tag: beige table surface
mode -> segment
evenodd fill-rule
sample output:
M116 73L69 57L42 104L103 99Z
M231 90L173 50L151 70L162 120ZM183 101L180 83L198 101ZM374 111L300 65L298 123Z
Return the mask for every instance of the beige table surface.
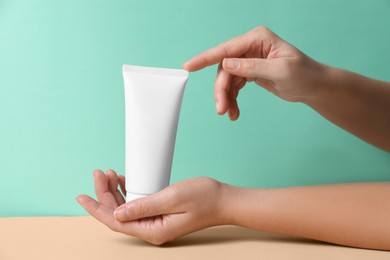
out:
M194 233L163 246L154 246L135 238L111 231L91 217L21 217L19 218L0 218L0 260L16 260L23 259L27 260L42 259L58 260L63 259L71 260L78 259L111 259L115 260L128 259L157 259L161 260L168 259L213 259L217 260L238 259L308 259L312 260L329 259L349 259L358 260L362 259L379 260L383 259L390 260L390 252L356 249L301 239L272 234L251 231L246 229L230 226L215 227Z

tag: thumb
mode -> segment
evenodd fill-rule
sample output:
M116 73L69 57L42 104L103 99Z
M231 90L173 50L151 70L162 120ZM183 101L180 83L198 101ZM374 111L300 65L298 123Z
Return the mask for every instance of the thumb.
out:
M119 207L114 211L114 215L117 220L122 222L135 220L150 217L157 216L170 213L169 210L169 203L155 194L150 196L138 199L124 204Z
M248 58L225 58L222 63L223 69L228 72L235 75L246 78L249 80L259 78L268 79L272 80L273 76L274 76L272 72L273 68L270 59Z

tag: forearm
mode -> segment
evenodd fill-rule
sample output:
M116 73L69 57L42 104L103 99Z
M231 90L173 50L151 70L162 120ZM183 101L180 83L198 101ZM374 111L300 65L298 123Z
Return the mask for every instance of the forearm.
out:
M224 214L227 224L233 224L257 230L279 233L302 237L355 247L390 250L390 183L362 183L360 184L345 184L301 187L295 187L276 189L254 189L226 186L225 204L228 205Z
M319 90L317 94L312 96L303 102L308 105L332 122L364 140L378 147L390 152L390 83L376 80L351 72L326 66L324 77L324 86L319 86Z

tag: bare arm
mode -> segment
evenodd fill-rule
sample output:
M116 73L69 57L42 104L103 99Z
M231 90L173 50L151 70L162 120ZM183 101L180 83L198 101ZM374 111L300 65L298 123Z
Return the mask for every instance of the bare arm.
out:
M332 122L368 142L389 152L390 152L390 83L371 79L358 74L324 65L313 60L288 43L283 40L265 27L259 27L247 33L230 40L202 53L185 63L182 67L190 71L195 71L214 64L220 63L215 83L215 96L217 111L221 115L227 112L232 121L239 117L239 108L236 100L240 89L244 87L247 81L253 81L282 99L293 102L302 102L308 105Z
M324 71L324 75L326 84L323 85L316 95L306 98L304 102L332 122L371 144L390 152L390 83L376 80L348 71L327 67Z
M231 206L226 208L228 218L233 218L227 222L253 229L279 233L302 237L355 247L377 249L390 250L390 183L359 183L355 184L343 184L285 188L277 189L251 189L227 186L226 204ZM240 212L240 214L233 213Z
M187 234L210 226L226 224L238 225L254 229L304 237L350 246L375 249L390 250L390 183L370 183L330 185L273 189L253 189L230 186L208 178L199 178L179 182L151 196L126 203L117 186L124 187L124 177L119 177L111 170L104 174L100 171L94 173L97 201L86 195L79 196L77 200L90 214L113 230L141 238L154 244L161 244ZM215 83L215 93L216 107L218 114L228 113L231 120L236 120L240 113L236 98L240 90L248 81L252 81L281 98L293 102L303 102L334 123L365 140L390 152L390 84L372 79L350 72L329 67L314 61L264 27L259 27L247 33L200 54L183 65L188 71L195 71L220 62Z
M95 185L98 202L86 195L81 195L76 199L90 214L113 230L122 233L138 237L154 244L162 244L198 230L213 226L227 224L237 225L257 230L309 238L322 241L355 247L385 250L390 250L390 183L366 183L327 185L273 189L259 189L230 186L209 178L198 178L186 180L172 185L153 195L126 203L117 187L119 182L122 189L125 185L123 176L118 177L114 171L109 170L106 175L99 171L94 171Z

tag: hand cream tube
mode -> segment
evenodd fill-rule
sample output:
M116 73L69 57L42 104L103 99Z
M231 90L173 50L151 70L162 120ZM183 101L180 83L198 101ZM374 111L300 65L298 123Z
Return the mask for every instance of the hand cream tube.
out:
M188 75L188 71L177 69L169 69L123 65L123 74L125 93L126 140L125 147L126 202L152 194L161 190L169 185L178 121L184 91Z

